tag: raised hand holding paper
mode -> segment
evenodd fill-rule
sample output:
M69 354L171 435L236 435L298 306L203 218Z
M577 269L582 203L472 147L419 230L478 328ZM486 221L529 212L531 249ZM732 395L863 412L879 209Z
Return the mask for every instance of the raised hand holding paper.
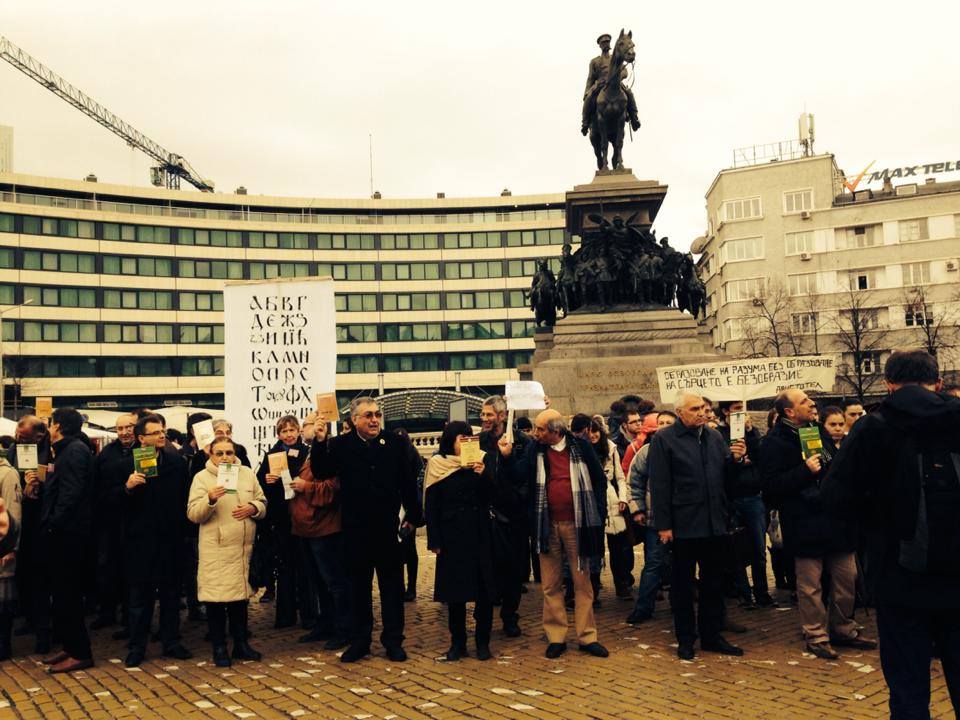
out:
M479 462L482 463L484 458L484 454L480 446L479 437L475 436L471 436L462 438L460 445L460 463L462 467L469 466Z
M545 393L542 384L536 381L506 381L505 386L505 396L508 409L517 410L541 410L546 409Z
M135 470L147 478L158 477L158 465L156 447L148 446L133 449L133 457Z
M18 444L16 448L17 463L18 469L22 471L38 469L38 457L36 444Z
M746 414L745 410L740 412L734 412L730 414L729 424L730 426L730 441L743 440L745 437L745 432Z
M815 455L822 454L823 447L819 427L815 426L800 427L798 431L803 459L806 460Z
M231 493L236 493L238 488L239 474L240 465L224 463L218 466L217 485L225 488L226 492Z
M203 449L210 445L215 438L215 434L212 420L203 420L192 425L195 440L198 448Z
M317 413L320 419L329 422L335 422L339 420L340 415L335 393L319 393L316 397Z

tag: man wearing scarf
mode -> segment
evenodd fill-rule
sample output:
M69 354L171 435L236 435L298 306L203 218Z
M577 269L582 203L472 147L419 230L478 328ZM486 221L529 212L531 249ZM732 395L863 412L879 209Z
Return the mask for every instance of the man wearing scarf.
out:
M590 579L591 572L599 572L603 565L606 504L606 476L588 440L576 437L569 433L564 418L556 410L544 410L534 421L535 446L522 458L521 469L530 484L532 530L535 551L539 552L544 599L543 622L548 641L546 657L555 659L565 652L568 621L564 602L563 564L566 557L573 578L575 593L575 626L580 650L596 657L608 657L608 650L598 642L593 606L593 589Z

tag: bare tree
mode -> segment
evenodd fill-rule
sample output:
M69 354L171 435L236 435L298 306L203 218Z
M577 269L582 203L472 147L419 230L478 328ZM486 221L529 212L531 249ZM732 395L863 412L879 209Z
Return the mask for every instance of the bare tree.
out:
M922 285L904 289L904 308L908 326L914 327L919 335L923 346L932 356L940 358L944 352L956 349L960 343L960 331L958 331L958 322L960 315L958 308L959 292L952 303L942 305L939 309L932 304L928 288Z
M782 283L767 282L752 301L752 311L744 318L745 322L749 318L757 337L757 346L761 348L760 355L777 357L801 355L802 337L795 330L793 322L793 311L796 303Z
M824 322L822 312L822 296L818 293L810 293L805 295L800 303L800 311L808 317L807 325L806 329L812 340L812 351L814 355L820 355L820 332L824 326ZM794 335L804 334L798 328L794 328Z
M869 389L882 377L879 371L879 353L886 348L886 342L890 332L889 326L880 324L879 310L871 305L872 296L870 291L851 288L846 291L845 296L833 321L837 331L836 337L842 351L852 356L853 364L841 363L838 378L850 387L862 403Z

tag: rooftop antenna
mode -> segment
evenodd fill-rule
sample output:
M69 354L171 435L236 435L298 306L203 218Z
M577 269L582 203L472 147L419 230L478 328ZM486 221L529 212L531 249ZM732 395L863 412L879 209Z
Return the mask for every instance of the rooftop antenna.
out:
M814 143L815 133L814 118L813 114L804 112L800 117L798 125L799 133L799 143L803 149L803 157L811 157L814 153Z
M368 135L369 151L369 184L370 196L372 199L374 195L373 172L373 161L372 138L372 133Z

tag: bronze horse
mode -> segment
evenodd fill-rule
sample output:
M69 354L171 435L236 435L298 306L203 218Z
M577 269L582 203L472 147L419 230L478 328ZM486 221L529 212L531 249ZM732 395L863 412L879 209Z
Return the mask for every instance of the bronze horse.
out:
M631 31L625 34L622 29L612 52L611 60L605 81L596 98L596 108L590 128L590 138L597 160L598 170L609 170L608 157L608 143L613 145L612 165L614 170L623 168L622 152L627 114L627 97L621 85L624 64L634 62L636 55Z

